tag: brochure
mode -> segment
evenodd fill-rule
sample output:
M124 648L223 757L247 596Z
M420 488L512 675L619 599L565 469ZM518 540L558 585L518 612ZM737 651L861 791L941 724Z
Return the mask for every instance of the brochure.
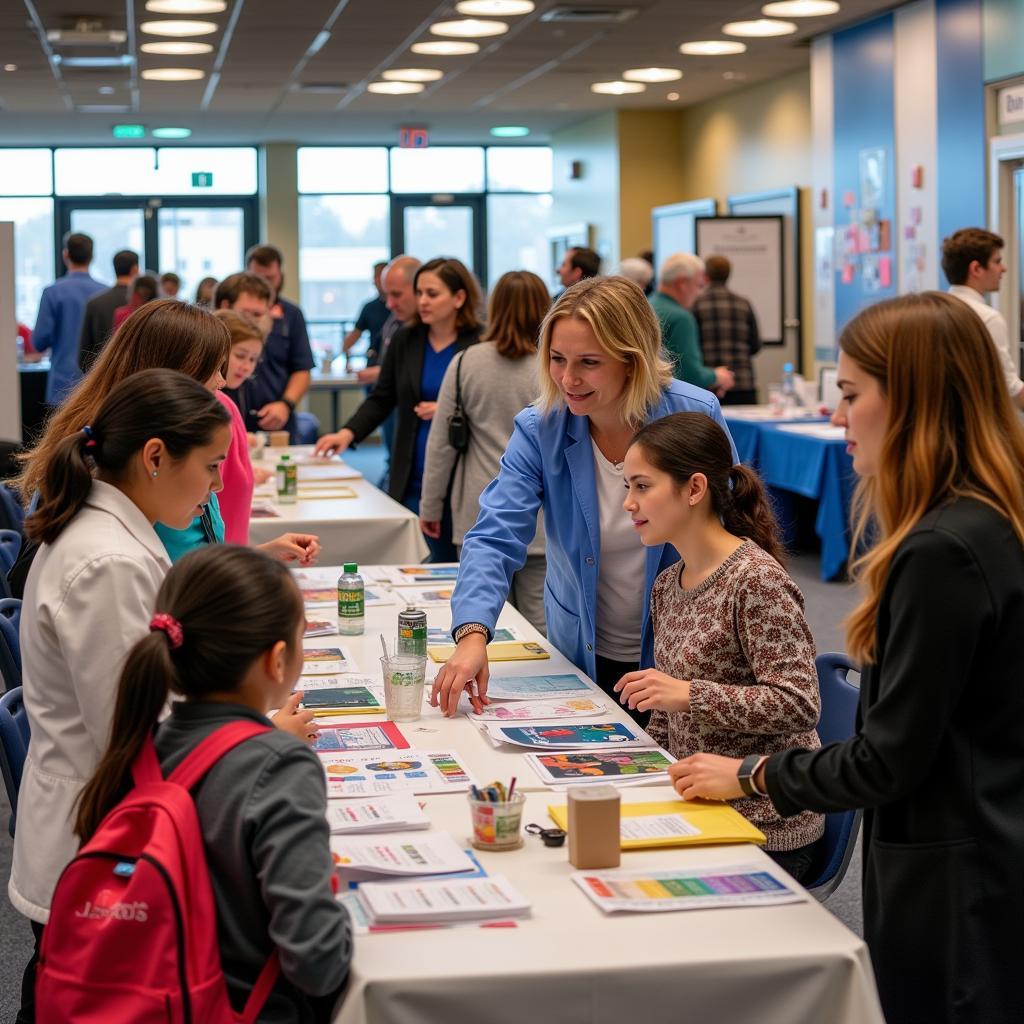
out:
M331 834L377 833L430 828L431 823L418 802L411 795L400 794L391 796L364 799L339 800L329 801L327 815Z
M536 722L592 717L608 713L608 708L606 704L587 697L573 697L560 700L510 702L506 703L492 703L484 706L479 716L468 710L473 722L503 722L507 721Z
M332 858L337 872L342 881L347 882L383 876L423 876L475 871L476 866L448 832L439 832L424 836L417 832L400 832L386 837L335 836L330 840Z
M605 782L646 780L652 782L664 783L668 781L667 769L676 760L658 746L644 749L613 751L573 751L526 755L526 759L544 783L548 785L580 784L590 782Z
M486 647L488 662L550 660L550 653L538 643L531 641L515 640L511 641L492 641ZM434 662L444 663L455 653L455 645L450 643L428 647L428 654Z
M316 753L402 749L406 749L411 745L394 723L389 721L380 723L358 723L334 727L321 727L312 748Z
M300 591L302 595L303 602L307 609L322 607L333 607L337 601L337 591L335 587L300 586Z
M449 750L432 751L404 750L396 754L360 752L340 753L326 753L319 755L324 768L330 797L363 797L402 792L420 794L465 792L478 781L466 767L461 755Z
M492 739L502 743L537 749L559 749L563 750L650 747L654 745L652 740L637 727L619 722L606 721L578 724L573 723L527 724L514 726L485 722L484 727Z
M326 461L319 457L308 460L300 457L297 461L298 465L298 480L301 486L310 486L322 482L359 479L363 476L361 472L338 458Z
M348 651L339 647L311 647L305 649L303 653L303 676L315 676L332 675L356 671L355 663Z
M361 571L365 579L400 587L419 586L443 583L454 583L458 577L459 563L433 563L426 565L408 565L402 566L386 565L364 566Z
M491 676L486 694L490 699L507 700L525 700L555 698L591 693L591 688L580 676L572 674L509 676Z
M771 867L748 863L702 869L688 869L575 872L571 878L601 910L607 913L628 911L639 912L653 912L745 906L761 906L803 901L805 897L790 888Z
M455 588L446 581L440 581L438 586L417 588L411 587L401 587L397 595L398 599L407 604L420 608L435 606L448 606Z
M451 635L451 630L434 627L428 627L427 640L429 646L444 647L442 646L454 647ZM491 644L522 639L513 627L497 627L493 632Z
M328 620L307 618L305 625L303 637L307 638L330 635L338 635L338 628L336 622Z
M413 883L367 883L359 887L358 896L373 924L411 924L528 916L530 906L529 901L502 876L493 875L482 879L458 879Z

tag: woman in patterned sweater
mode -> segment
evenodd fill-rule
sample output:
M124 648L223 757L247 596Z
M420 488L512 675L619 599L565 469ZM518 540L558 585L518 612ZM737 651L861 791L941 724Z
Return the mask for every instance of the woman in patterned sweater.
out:
M636 435L624 461L627 496L624 504L644 545L672 543L681 560L658 575L650 598L656 668L626 674L615 687L629 708L652 711L648 732L677 758L704 751L740 758L750 753L820 746L815 727L821 712L812 638L804 617L802 595L780 563L781 550L776 523L757 474L743 465L734 465L727 435L709 417L680 412L648 424ZM767 853L798 880L807 873L823 829L823 816L808 811L784 820L766 797L737 800L735 807L765 833Z

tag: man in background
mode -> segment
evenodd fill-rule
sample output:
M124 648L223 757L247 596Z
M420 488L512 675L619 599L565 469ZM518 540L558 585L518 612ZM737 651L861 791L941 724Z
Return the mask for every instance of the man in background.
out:
M138 254L131 250L125 249L116 253L113 258L115 281L113 286L92 296L85 306L79 342L79 365L83 373L87 373L112 333L115 311L127 303L129 287L139 271Z
M178 299L181 286L181 279L176 273L170 272L166 272L159 277L159 298Z
M601 261L600 256L592 249L585 247L573 247L567 250L561 264L555 271L563 288L567 288L581 280L600 275Z
M379 365L381 352L381 332L390 315L383 295L382 274L388 262L383 261L373 264L373 279L377 295L363 305L353 328L348 332L343 340L343 352L347 354L364 332L369 332L370 338L367 353L367 367Z
M295 409L309 389L314 362L305 319L301 309L281 296L284 281L282 253L275 246L265 244L252 247L246 254L246 270L265 280L271 291L270 313L272 321L257 374L251 381L252 401L260 431L288 429L292 444L300 442L296 430Z
M674 375L680 380L714 392L720 397L734 385L734 377L730 369L724 365L713 368L705 365L701 353L697 323L690 309L704 286L704 263L699 257L688 253L674 253L664 260L659 271L659 287L650 299L661 326L663 344L674 363Z
M1002 277L1006 270L1002 257L1004 242L1000 236L981 228L964 228L947 237L943 243L942 268L950 284L949 293L965 302L982 320L996 348L1011 399L1018 408L1024 408L1024 383L1019 374L1019 357L1011 348L1007 325L1003 316L986 302L986 294L998 291Z
M77 355L85 307L90 298L105 289L104 285L90 276L88 270L93 258L93 239L83 233L70 233L65 236L62 257L67 273L43 290L32 340L33 346L39 352L51 351L51 365L46 384L45 401L51 407L57 407L82 377Z
M729 260L722 255L713 255L706 260L705 269L709 285L694 301L692 311L699 328L700 345L705 363L717 366L727 366L734 373L735 385L721 397L722 404L757 404L757 393L751 357L760 350L761 344L756 317L749 301L726 287L732 269Z

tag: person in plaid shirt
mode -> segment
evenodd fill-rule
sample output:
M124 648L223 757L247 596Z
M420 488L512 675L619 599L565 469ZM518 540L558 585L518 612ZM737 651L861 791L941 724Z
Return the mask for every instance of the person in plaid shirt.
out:
M701 346L706 364L712 365L727 365L735 375L735 386L720 397L722 405L757 404L757 394L752 365L752 356L760 350L761 344L756 317L749 301L729 290L726 284L731 272L731 264L725 256L712 255L704 263L709 286L693 303L692 312L699 325Z

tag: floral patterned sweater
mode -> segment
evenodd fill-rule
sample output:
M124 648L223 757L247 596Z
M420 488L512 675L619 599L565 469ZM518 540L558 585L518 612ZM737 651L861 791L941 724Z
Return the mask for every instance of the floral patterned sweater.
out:
M747 540L703 582L688 591L681 586L682 561L660 573L652 590L651 612L655 635L656 669L691 684L690 712L653 711L647 731L677 759L700 751L732 757L773 753L790 748L816 748L821 745L815 729L820 713L820 696L814 662L815 646L804 616L802 594L781 565L751 540ZM793 850L817 840L823 833L824 817L807 811L784 820L766 797L744 797L732 805L766 834L769 851Z

